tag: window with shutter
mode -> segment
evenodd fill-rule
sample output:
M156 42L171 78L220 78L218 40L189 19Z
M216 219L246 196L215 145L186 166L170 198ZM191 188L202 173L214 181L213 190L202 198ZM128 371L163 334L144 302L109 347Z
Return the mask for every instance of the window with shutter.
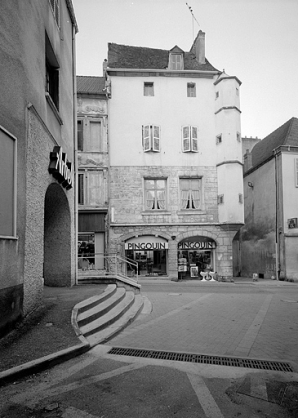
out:
M194 152L198 152L198 142L197 131L197 127L191 127L192 136L191 137L191 150Z
M183 152L198 152L198 131L197 127L191 126L186 126L182 127L182 148Z
M160 126L154 125L144 125L142 128L142 140L143 148L144 152L154 151L155 152L160 152Z
M183 131L183 135L182 142L183 152L187 152L190 151L190 127L188 126L184 126L182 130Z

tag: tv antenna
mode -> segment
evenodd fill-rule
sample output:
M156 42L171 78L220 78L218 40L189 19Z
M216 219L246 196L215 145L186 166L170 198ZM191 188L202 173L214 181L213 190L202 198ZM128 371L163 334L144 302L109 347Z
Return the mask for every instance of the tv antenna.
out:
M191 7L191 5L190 7L186 1L186 4L192 16L192 30L193 40L194 38L194 20L198 25L199 27L200 25L195 16L194 15L193 11Z

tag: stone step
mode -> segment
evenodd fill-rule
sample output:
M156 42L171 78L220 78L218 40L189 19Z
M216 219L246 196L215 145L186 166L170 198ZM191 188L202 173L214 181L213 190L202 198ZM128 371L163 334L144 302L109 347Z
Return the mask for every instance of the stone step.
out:
M129 309L114 322L107 327L86 337L87 341L93 346L97 344L102 344L108 341L119 333L135 319L141 311L144 304L144 300L141 294L136 294L134 300L134 302Z
M101 330L109 326L113 323L117 321L132 305L134 303L135 295L133 291L126 291L122 288L117 288L116 295L120 290L124 292L124 298L120 301L103 315L96 319L90 322L85 325L79 327L81 334L86 338L91 335L96 333Z
M106 298L102 298L99 303L92 306L90 303L89 309L82 312L78 314L77 319L77 323L80 328L94 321L102 316L106 314L115 306L123 300L126 294L125 288L116 288L114 292L109 293Z
M87 311L100 304L104 301L109 298L116 292L117 288L116 284L108 284L104 290L104 292L99 295L96 295L81 302L76 305L77 315L79 315L86 311Z

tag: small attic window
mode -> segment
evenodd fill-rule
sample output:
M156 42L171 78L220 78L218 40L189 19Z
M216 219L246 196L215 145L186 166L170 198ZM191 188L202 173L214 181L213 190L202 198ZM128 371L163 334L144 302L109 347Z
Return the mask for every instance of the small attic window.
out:
M174 70L183 70L183 57L182 53L170 53L169 68L169 69Z

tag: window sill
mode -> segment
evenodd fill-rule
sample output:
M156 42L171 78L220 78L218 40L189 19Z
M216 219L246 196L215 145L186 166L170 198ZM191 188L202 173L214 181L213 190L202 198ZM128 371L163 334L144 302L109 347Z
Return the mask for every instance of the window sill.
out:
M150 211L144 211L140 214L145 215L171 215L171 212L163 210L152 210Z
M59 112L50 95L47 91L45 94L45 96L47 101L52 110L60 125L63 125L63 122L60 116Z
M181 210L177 212L177 215L205 215L206 213L206 211L199 209L195 210Z

